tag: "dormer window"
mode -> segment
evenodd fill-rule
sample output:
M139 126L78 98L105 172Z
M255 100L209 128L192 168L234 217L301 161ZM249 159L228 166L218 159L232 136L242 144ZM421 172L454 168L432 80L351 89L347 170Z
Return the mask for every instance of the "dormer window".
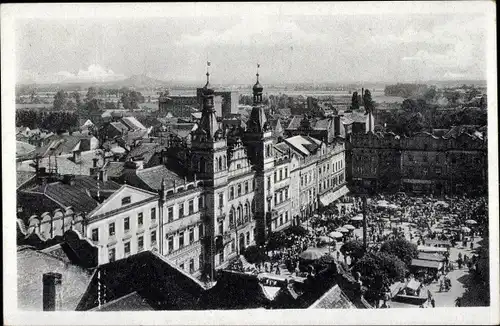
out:
M122 206L125 205L130 204L131 202L131 197L129 196L125 197L123 197L122 200Z

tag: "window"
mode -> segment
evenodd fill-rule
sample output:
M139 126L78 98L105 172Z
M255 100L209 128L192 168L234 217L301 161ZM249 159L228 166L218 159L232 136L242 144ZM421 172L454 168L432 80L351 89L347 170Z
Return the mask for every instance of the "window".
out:
M246 240L248 246L250 243L250 233L248 230L246 233Z
M150 235L150 239L151 245L155 245L157 241L157 235L156 230L152 230L154 231L151 231Z
M142 251L144 247L144 238L143 236L139 236L138 239L138 252Z
M97 228L93 229L92 228L91 234L92 232L92 236L91 240L96 242L99 241L99 229Z
M125 205L130 204L131 202L131 197L129 196L125 197L123 197L122 200L122 206Z
M253 179L252 180L252 189L255 190L256 188L256 182L255 178Z
M204 207L203 196L200 196L198 199L198 208L199 210L203 208Z
M280 191L280 202L283 202L283 191Z
M268 177L267 180L267 189L270 190L271 188L271 177Z
M285 223L287 223L289 219L288 212L285 212Z
M274 199L275 207L278 203L278 194L275 194L274 197Z
M183 263L179 265L179 268L183 270L184 270L184 263Z
M138 226L140 227L142 226L144 221L143 217L143 213L141 212L139 213L138 214Z
M182 231L183 232L179 232L179 248L183 248L184 246L184 232Z
M193 243L194 241L194 228L190 228L189 233L189 243Z
M230 200L234 199L234 188L232 185L230 188Z
M194 259L191 258L189 264L189 271L191 274L194 273L195 269L194 264Z
M284 169L284 177L287 178L288 176L288 169L286 166Z
M116 249L114 248L110 248L108 251L108 258L109 262L114 262L116 258Z
M249 183L247 180L245 183L245 189L244 187L245 194L249 192Z
M224 231L223 228L223 221L219 221L218 224L218 231L219 235L222 235Z
M238 197L241 196L242 187L240 183L239 185L238 183L237 190Z
M301 176L300 180L300 184L302 187L304 183L304 179L303 176Z
M233 239L231 242L231 248L230 246L231 250L231 252L232 254L235 250L235 242Z
M439 175L441 174L442 170L440 167L436 167L435 169L435 173Z
M168 207L168 222L172 222L174 218L173 209L172 205L171 207Z
M156 208L151 208L151 219L153 223L156 219Z
M130 222L129 217L125 217L124 220L124 231L127 232L130 230Z
M199 258L199 267L201 268L203 265L203 257L200 253Z
M276 184L277 180L277 171L275 171L274 174L274 181Z
M169 253L173 251L174 249L174 240L173 236L168 236L168 251Z
M182 218L184 215L184 203L180 203L179 206L179 218Z
M279 171L279 179L282 180L283 178L283 173L282 175L283 171L281 168Z
M219 196L219 207L223 207L224 205L224 200L223 193L220 193Z
M115 223L113 222L111 223L110 223L108 227L109 231L109 236L114 236L115 234Z
M199 233L199 238L203 237L204 231L203 224L200 224L199 227L199 231L198 229Z
M125 256L131 255L130 254L130 242L126 242L125 244L124 242L124 250Z
M189 212L190 215L194 213L194 202L193 200L189 200L188 204L188 208Z

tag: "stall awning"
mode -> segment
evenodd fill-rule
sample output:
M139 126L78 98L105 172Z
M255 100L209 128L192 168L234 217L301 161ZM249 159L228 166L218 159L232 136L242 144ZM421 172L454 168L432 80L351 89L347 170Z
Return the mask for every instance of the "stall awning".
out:
M323 206L327 206L334 201L345 195L350 192L346 185L343 186L337 190L328 192L329 193L320 196L320 201Z
M419 259L412 259L411 266L425 268L438 269L438 270L442 267L442 263L434 261L423 260Z

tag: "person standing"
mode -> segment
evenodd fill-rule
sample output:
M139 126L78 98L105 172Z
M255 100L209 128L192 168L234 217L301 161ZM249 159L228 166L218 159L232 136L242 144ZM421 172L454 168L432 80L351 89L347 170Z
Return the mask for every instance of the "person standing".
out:
M431 304L434 309L435 307L435 300L433 296L431 299Z

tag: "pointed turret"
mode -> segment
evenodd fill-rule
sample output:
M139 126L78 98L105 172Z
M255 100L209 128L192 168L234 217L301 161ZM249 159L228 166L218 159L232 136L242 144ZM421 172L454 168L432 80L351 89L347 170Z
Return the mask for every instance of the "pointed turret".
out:
M207 139L210 140L214 139L217 130L219 129L216 114L214 107L214 91L211 87L210 82L210 74L208 71L208 63L206 77L207 75L207 81L205 85L202 89L203 105L202 114L197 132L206 135Z

